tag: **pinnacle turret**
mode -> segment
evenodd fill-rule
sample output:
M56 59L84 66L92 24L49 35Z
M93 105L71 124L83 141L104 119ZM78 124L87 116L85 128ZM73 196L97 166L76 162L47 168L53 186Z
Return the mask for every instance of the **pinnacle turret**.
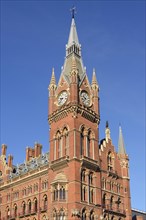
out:
M121 126L119 126L119 135L118 148L118 153L121 154L126 154L126 151L124 145L124 141L122 131Z
M98 86L98 82L97 82L95 69L93 69L92 81L91 86L92 89L98 89L99 87Z
M52 70L52 74L50 82L49 89L50 89L54 88L55 90L56 86L56 81L55 76L54 67Z
M105 132L106 141L108 142L109 138L111 140L110 134L110 130L108 121L106 121L106 125Z

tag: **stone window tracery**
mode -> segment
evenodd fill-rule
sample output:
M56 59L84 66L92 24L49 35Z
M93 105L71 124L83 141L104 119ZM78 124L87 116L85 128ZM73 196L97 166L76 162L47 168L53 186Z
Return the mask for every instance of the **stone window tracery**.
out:
M53 196L53 200L55 201L59 201L66 200L66 192L65 185L63 185L59 183L55 186L54 185Z

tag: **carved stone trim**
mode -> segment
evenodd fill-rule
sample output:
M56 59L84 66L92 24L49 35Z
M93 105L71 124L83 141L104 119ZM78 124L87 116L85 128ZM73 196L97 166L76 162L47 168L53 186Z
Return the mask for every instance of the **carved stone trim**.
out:
M56 122L62 119L67 116L71 113L73 117L77 117L78 113L79 114L83 117L94 123L99 123L100 119L99 115L95 113L92 109L86 108L82 106L77 105L73 103L71 104L69 104L57 110L51 114L50 114L48 118L49 124L53 124L51 123Z
M81 159L80 159L82 167L84 167L84 166L89 169L92 170L96 171L94 172L100 171L100 169L98 161L92 159L84 156L83 155Z
M68 166L69 158L69 156L65 156L63 157L62 157L58 159L51 162L50 167L53 171L55 171L63 168Z

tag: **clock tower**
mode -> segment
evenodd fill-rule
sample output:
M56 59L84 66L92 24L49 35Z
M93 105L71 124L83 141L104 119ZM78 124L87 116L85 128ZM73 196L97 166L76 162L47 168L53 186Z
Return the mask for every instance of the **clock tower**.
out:
M66 46L66 54L65 61L63 66L58 84L56 82L54 68L52 71L52 75L49 87L49 115L48 119L50 127L50 172L49 177L51 197L54 202L49 205L50 209L51 217L57 215L58 210L62 210L65 216L67 215L69 219L77 219L80 214L78 210L81 210L83 205L79 201L89 205L96 202L97 203L100 198L96 198L95 194L98 194L99 189L98 174L99 167L98 138L98 127L100 119L99 110L99 98L98 94L99 90L98 84L96 78L95 69L93 72L92 82L90 85L88 78L85 66L84 68L81 52L81 46L79 42L76 27L74 16L72 18L68 42ZM84 180L90 173L92 181L96 182L96 186L93 193L93 188L83 184ZM58 203L60 201L59 196L60 189L65 190L62 192L65 199Z
M49 184L49 194L48 207L49 219L54 220L75 220L79 219L86 220L106 219L131 220L130 196L130 192L128 170L128 156L122 144L120 144L120 152L116 154L110 135L110 129L108 123L106 124L105 135L105 139L99 141L99 124L100 120L99 105L99 88L96 76L95 69L93 69L92 78L92 82L90 83L82 60L81 47L78 37L73 13L70 30L68 42L66 46L66 54L64 64L61 71L59 82L56 83L54 67L52 70L52 75L49 87L49 100L48 120L50 127L50 144L48 180ZM126 172L126 177L124 176Z

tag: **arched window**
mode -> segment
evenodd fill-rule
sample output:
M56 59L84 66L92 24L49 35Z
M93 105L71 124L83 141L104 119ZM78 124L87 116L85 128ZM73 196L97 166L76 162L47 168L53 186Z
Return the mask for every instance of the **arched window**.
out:
M86 220L86 210L84 209L83 208L82 213L81 220Z
M59 215L58 218L59 216L58 220L65 220L65 214L63 209L61 209L59 213Z
M94 216L94 212L95 211L91 210L90 215L90 220L95 220Z
M55 186L54 191L54 201L57 201L58 199L58 191L57 186Z
M31 200L29 200L28 203L28 212L30 215L31 211Z
M43 200L44 201L43 204L43 209L46 210L47 210L47 203L48 205L47 195L44 195Z
M57 143L57 144L58 158L62 157L62 152L61 139L61 134L59 130L56 135Z
M89 185L93 185L93 173L90 173L89 176Z
M10 211L9 207L6 208L7 217L9 220L10 215Z
M37 205L38 207L37 198L35 198L34 201L34 211L36 214L37 211L37 207L38 209Z
M68 129L65 127L63 130L63 140L64 150L65 156L68 155L69 155L69 138Z
M87 157L91 157L91 131L88 132L87 141Z
M110 202L110 208L112 211L113 207L113 201L114 197L112 196L111 195Z
M93 203L93 196L94 192L93 194L93 190L94 189L90 188L89 193L89 202L92 203Z
M112 157L111 151L110 153L109 151L107 158L107 162L108 170L111 171L113 170Z
M53 211L53 220L58 220L57 217L57 212L55 208Z
M85 170L82 170L81 175L81 181L84 182L85 182Z
M117 203L117 209L119 212L120 209L121 199L119 197L116 203Z
M82 188L82 196L81 200L84 201L86 201L86 187L84 185Z
M59 191L60 191L60 195L59 198L60 200L64 200L65 198L65 188L62 186Z
M14 204L14 217L17 217L17 206L18 205Z
M80 154L81 156L84 155L84 128L81 129L80 138Z
M104 194L102 200L102 205L104 209L106 206L106 194Z
M22 204L22 214L25 215L26 211L26 205L24 201Z

